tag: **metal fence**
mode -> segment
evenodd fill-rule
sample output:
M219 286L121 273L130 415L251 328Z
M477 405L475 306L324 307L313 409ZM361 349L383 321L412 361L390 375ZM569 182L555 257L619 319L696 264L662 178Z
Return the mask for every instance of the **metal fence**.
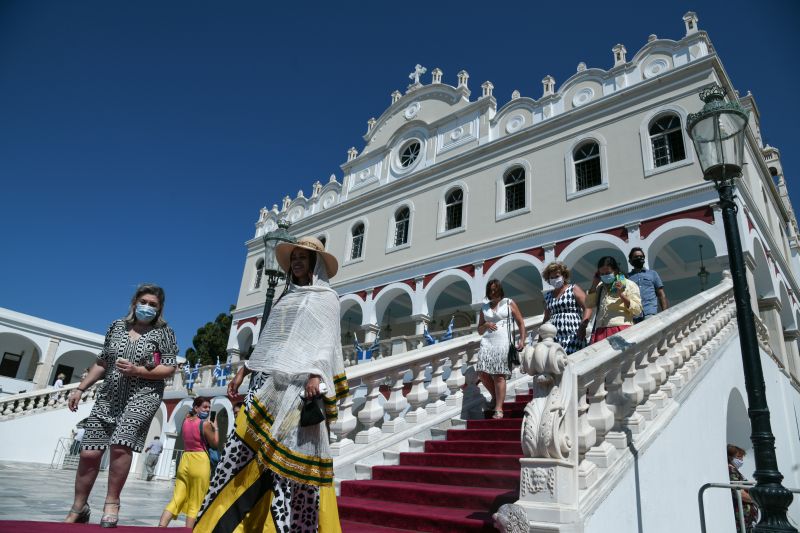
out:
M737 533L750 533L745 524L745 519L742 498L742 491L753 487L755 482L738 482L736 483L707 483L702 486L698 493L698 497L701 525L701 533L706 533L705 509L703 496L706 490L710 488L715 488L726 489L734 491L735 496L737 503L736 523L737 529ZM789 489L793 494L800 494L800 489Z

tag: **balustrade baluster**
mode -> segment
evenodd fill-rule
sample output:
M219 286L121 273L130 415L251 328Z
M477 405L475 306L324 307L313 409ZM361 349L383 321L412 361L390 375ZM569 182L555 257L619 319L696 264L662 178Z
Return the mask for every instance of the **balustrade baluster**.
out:
M428 399L429 392L424 385L425 376L427 365L426 363L420 363L412 366L413 379L412 383L412 387L406 398L411 407L405 417L407 421L413 424L419 423L426 418L427 414L424 406Z
M587 400L587 389L586 385L579 383L578 388L579 393L578 408L578 422L577 433L579 460L578 475L580 489L585 489L589 487L596 481L597 475L597 466L591 461L586 459L586 455L595 445L597 438L597 431L589 422L588 416L589 408L589 404Z
M384 422L381 430L385 433L395 433L403 430L406 426L405 418L401 415L408 405L408 402L403 394L407 369L396 370L392 378L392 383L390 395L384 406L385 411L389 414L389 420Z
M640 387L643 392L643 401L640 405L636 407L636 412L640 414L645 420L651 420L655 417L657 409L656 405L650 401L651 396L658 390L659 384L656 379L660 372L653 373L653 368L659 368L655 364L653 354L657 353L657 339L654 339L649 342L644 344L636 356L635 360L636 374L634 378L635 383Z
M14 412L14 408L16 403L16 400L13 400L9 401L3 402L3 406L4 408L1 415L6 416L11 414Z
M446 404L451 407L456 407L460 406L463 400L463 393L462 388L465 383L465 378L462 369L464 368L467 355L466 350L461 350L451 356L451 365L450 374L446 382L447 387L451 390L446 400Z
M368 389L366 398L366 402L357 415L358 420L365 427L356 434L355 440L356 444L367 444L378 439L382 432L380 428L376 426L377 422L382 421L384 416L384 408L382 404L383 397L379 389L384 382L386 378L373 376L367 381Z
M622 371L620 375L622 382L620 389L621 397L623 399L622 408L619 414L621 414L621 427L627 427L633 435L641 432L645 425L645 419L637 410L645 397L644 391L636 382L637 367L636 358L647 355L642 351L637 356L636 349L628 349L624 359Z
M606 403L607 391L605 385L605 371L597 368L597 373L590 376L587 385L586 397L589 404L589 408L586 417L587 421L595 430L595 445L585 453L585 458L599 467L604 468L608 467L616 454L614 446L605 440L608 433L614 425L614 413Z
M426 407L426 411L430 414L437 414L447 408L442 396L448 392L448 388L442 377L446 366L450 359L449 355L435 359L430 382L427 388L429 397L432 401Z
M334 422L330 424L330 431L335 437L335 441L330 446L332 456L336 456L345 455L354 445L354 441L347 437L356 428L358 421L353 414L353 397L355 386L351 384L350 390L345 398L340 400L338 408L338 417Z

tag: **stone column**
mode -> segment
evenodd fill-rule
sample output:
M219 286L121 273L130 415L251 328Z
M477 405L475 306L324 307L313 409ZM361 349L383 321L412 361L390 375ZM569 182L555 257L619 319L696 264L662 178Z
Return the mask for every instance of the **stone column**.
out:
M37 365L33 381L35 390L46 388L49 384L48 381L55 359L55 355L60 344L61 339L55 338L50 338L46 354L43 358L36 362Z
M544 264L546 265L556 260L555 251L556 242L551 242L543 245L544 255Z
M431 321L431 317L426 314L415 314L410 317L415 321L415 335L421 336L424 332L425 327ZM424 347L424 341L420 338L417 342L416 346L411 349Z
M372 323L374 324L365 324L361 325L361 329L365 332L364 342L362 344L363 348L368 348L375 340L377 336L377 332L380 330L380 325Z
M767 328L769 336L769 343L775 355L785 367L787 364L787 357L786 355L782 324L780 315L781 305L780 301L775 297L770 297L758 299L758 307L759 315Z
M241 354L238 348L228 348L227 351L228 356L227 359L227 363L233 364L241 361Z
M800 339L800 331L794 329L792 330L785 330L783 333L784 343L787 359L787 370L796 380L800 381L800 349L798 346L798 339Z

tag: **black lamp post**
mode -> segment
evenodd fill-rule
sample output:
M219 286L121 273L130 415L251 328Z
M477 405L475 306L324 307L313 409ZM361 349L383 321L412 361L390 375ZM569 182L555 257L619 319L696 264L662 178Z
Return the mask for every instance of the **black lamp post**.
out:
M753 532L794 532L798 531L787 521L787 510L792 500L792 493L781 484L783 477L778 468L762 369L741 244L737 222L737 207L734 201L734 180L742 175L745 130L748 122L747 112L735 101L725 102L726 90L716 85L700 91L700 98L706 103L701 111L687 117L687 131L692 140L706 180L714 181L719 194L731 270L748 404L756 469L754 473L756 484L749 492L761 510L761 518Z
M263 331L269 316L274 297L276 287L279 281L285 278L286 275L278 264L275 254L275 249L276 245L282 242L296 242L295 238L289 234L288 230L290 223L285 220L278 221L278 228L265 234L263 237L265 254L264 261L264 271L267 276L268 285L266 294L266 298L261 323L260 332Z
M709 276L709 272L707 270L704 265L702 251L703 244L699 244L699 252L700 260L701 264L700 269L697 275L699 277L700 283L701 291L706 291Z

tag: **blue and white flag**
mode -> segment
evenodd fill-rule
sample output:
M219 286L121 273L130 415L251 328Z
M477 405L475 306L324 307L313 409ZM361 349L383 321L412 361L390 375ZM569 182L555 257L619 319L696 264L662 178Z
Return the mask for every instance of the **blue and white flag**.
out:
M443 342L452 339L453 337L454 316L452 316L447 329L445 333L440 337L439 342Z
M426 345L432 345L436 343L437 342L428 331L427 325L425 325L423 336L426 343Z

